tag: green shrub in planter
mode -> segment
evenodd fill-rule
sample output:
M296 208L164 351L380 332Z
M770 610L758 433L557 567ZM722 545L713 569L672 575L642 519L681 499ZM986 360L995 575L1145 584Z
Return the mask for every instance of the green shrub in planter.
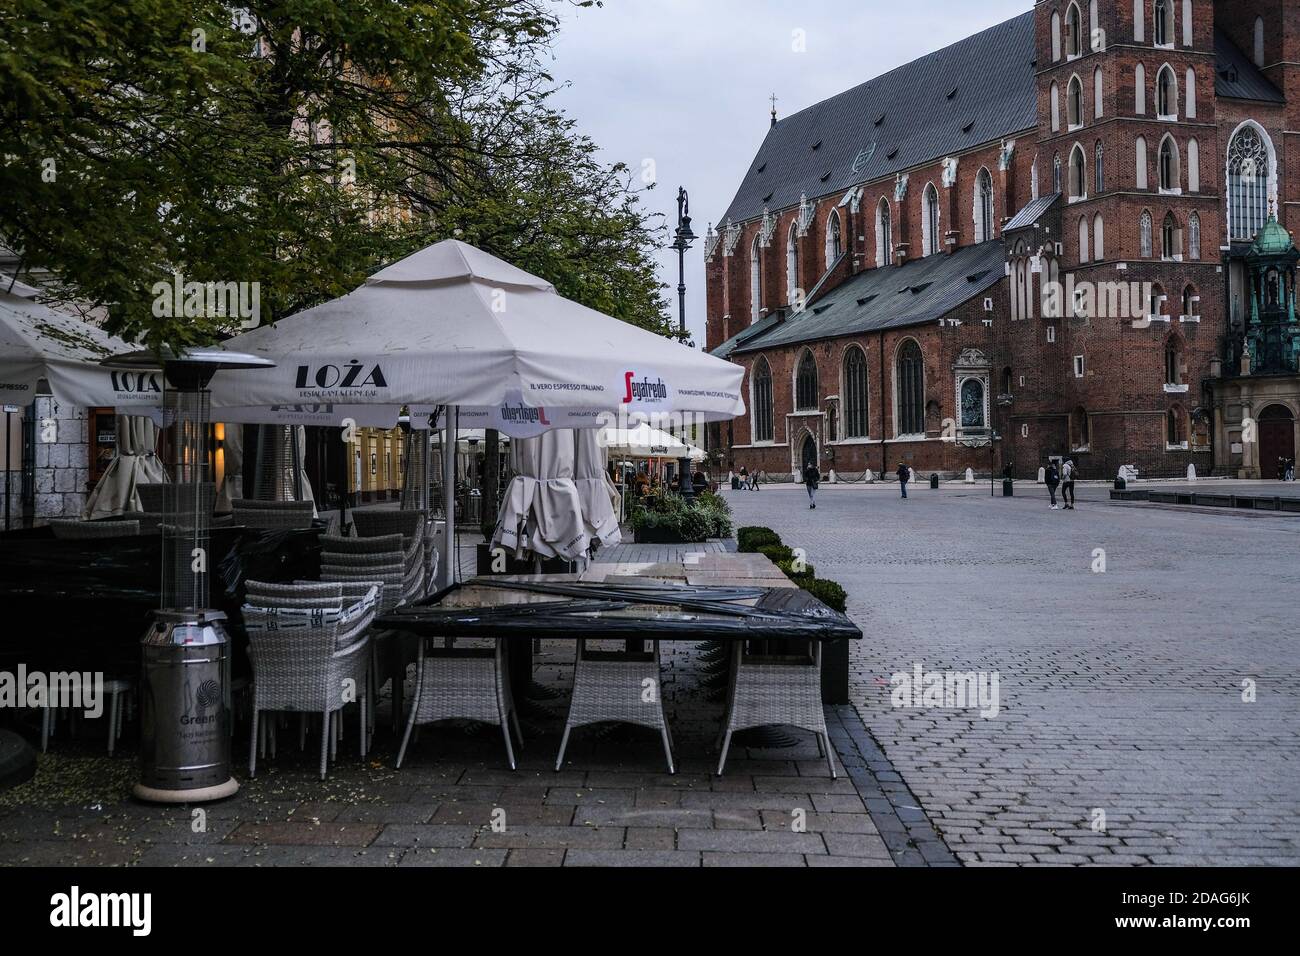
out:
M738 551L743 552L756 552L760 547L774 545L778 546L782 543L778 534L770 528L759 526L745 526L737 530Z
M815 566L805 563L802 570L797 570L794 565L794 560L788 561L777 562L779 568L791 580L801 584L805 581L812 580L815 576Z
M845 590L836 582L825 579L799 580L800 587L808 592L833 610L845 613L847 596Z
M677 525L682 540L686 542L701 542L712 536L714 524L712 517L698 509L688 509L678 516Z
M778 565L791 562L794 556L793 551L790 547L782 545L764 545L756 549L757 552L765 556Z

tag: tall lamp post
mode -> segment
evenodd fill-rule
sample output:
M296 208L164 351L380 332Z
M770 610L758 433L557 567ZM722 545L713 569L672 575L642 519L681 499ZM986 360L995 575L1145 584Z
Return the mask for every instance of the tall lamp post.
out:
M685 187L679 187L677 198L678 214L674 240L670 247L677 252L679 260L679 282L677 288L679 303L679 334L684 339L686 332L686 307L685 303L686 287L684 277L684 258L696 236L691 230L689 210L689 197ZM689 455L678 458L679 491L684 498L690 499L694 495ZM685 428L681 439L685 441Z

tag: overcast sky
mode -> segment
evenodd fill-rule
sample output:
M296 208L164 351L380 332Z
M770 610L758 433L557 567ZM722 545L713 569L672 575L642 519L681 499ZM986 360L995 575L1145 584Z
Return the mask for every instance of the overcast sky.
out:
M554 47L553 75L568 85L557 96L557 101L601 147L606 162L623 161L639 173L652 160L658 186L644 196L647 209L665 214L675 227L677 186L684 185L690 193L693 229L701 238L687 255L687 317L696 342L704 344L703 236L708 222L719 223L770 124L770 96L775 93L779 118L1032 8L1029 0L609 0L604 7L567 11ZM676 317L677 255L670 251L661 254L661 274Z

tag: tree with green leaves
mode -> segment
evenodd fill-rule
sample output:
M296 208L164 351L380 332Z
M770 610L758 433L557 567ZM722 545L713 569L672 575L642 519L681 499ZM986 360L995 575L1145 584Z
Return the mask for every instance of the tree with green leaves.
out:
M0 0L0 243L53 276L55 296L107 309L110 330L157 345L203 344L233 331L230 317L156 314L155 287L179 274L188 282L258 282L264 323L345 293L376 269L438 239L457 236L553 281L561 293L626 321L671 334L651 254L664 237L663 224L645 213L627 169L598 162L594 144L548 101L555 85L540 63L557 21L547 0L289 0L239 5L203 0Z

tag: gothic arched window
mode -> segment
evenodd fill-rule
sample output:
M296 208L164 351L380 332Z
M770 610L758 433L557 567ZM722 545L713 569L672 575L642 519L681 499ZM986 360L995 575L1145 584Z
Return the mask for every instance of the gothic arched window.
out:
M938 192L931 182L926 187L924 193L923 206L925 234L925 255L933 255L938 253L940 249L939 225L940 217Z
M1259 129L1252 124L1241 128L1232 139L1228 151L1228 195L1230 234L1231 239L1247 241L1253 240L1267 220L1271 177L1270 150Z
M828 269L839 259L843 252L840 215L837 210L832 210L827 221L825 248L826 269Z
M1169 7L1168 0L1155 0L1154 15L1154 31L1153 42L1157 45L1166 45L1172 43L1171 14Z
M799 287L798 278L797 235L796 224L792 223L788 232L786 248L787 294L787 302L794 308L796 296L796 292Z
M981 168L977 178L977 190L975 212L975 236L976 242L984 242L993 239L993 185L991 175L987 169Z
M1189 224L1188 228L1189 238L1189 259L1198 261L1201 257L1201 225L1199 214L1193 212L1189 218Z
M924 373L921 349L914 339L908 339L899 350L896 364L895 403L897 435L921 435L925 431L924 412Z
M890 206L887 198L882 197L878 206L877 215L877 264L883 266L893 262L892 224Z
M795 411L815 411L818 407L818 378L816 362L811 352L806 348L801 356L797 367L795 385Z
M1071 199L1085 199L1087 194L1086 169L1086 163L1084 151L1077 143L1071 152L1069 172L1069 194Z
M1180 160L1177 145L1171 136L1166 136L1161 145L1158 159L1159 189L1169 191L1181 189L1181 177Z
M1067 55L1071 57L1081 56L1082 51L1082 28L1080 11L1078 6L1072 3L1067 12L1065 41Z
M1173 70L1166 64L1158 74L1156 85L1157 107L1157 115L1162 118L1169 117L1176 117L1178 112L1177 85Z
M1104 191L1104 148L1102 143L1099 139L1095 144L1094 195L1098 195Z
M1083 107L1082 85L1078 76L1073 76L1069 82L1067 90L1067 124L1072 128L1082 125Z
M773 440L773 403L772 380L770 366L764 357L760 356L755 364L752 379L752 412L753 440L757 442L769 442Z
M862 349L853 345L846 351L843 366L844 437L849 438L866 438L868 434L868 383L866 358Z
M761 249L758 237L756 236L751 246L750 267L751 321L757 321L762 310Z
M1150 258L1153 254L1153 220L1150 212L1144 210L1140 219L1140 255L1145 258Z

